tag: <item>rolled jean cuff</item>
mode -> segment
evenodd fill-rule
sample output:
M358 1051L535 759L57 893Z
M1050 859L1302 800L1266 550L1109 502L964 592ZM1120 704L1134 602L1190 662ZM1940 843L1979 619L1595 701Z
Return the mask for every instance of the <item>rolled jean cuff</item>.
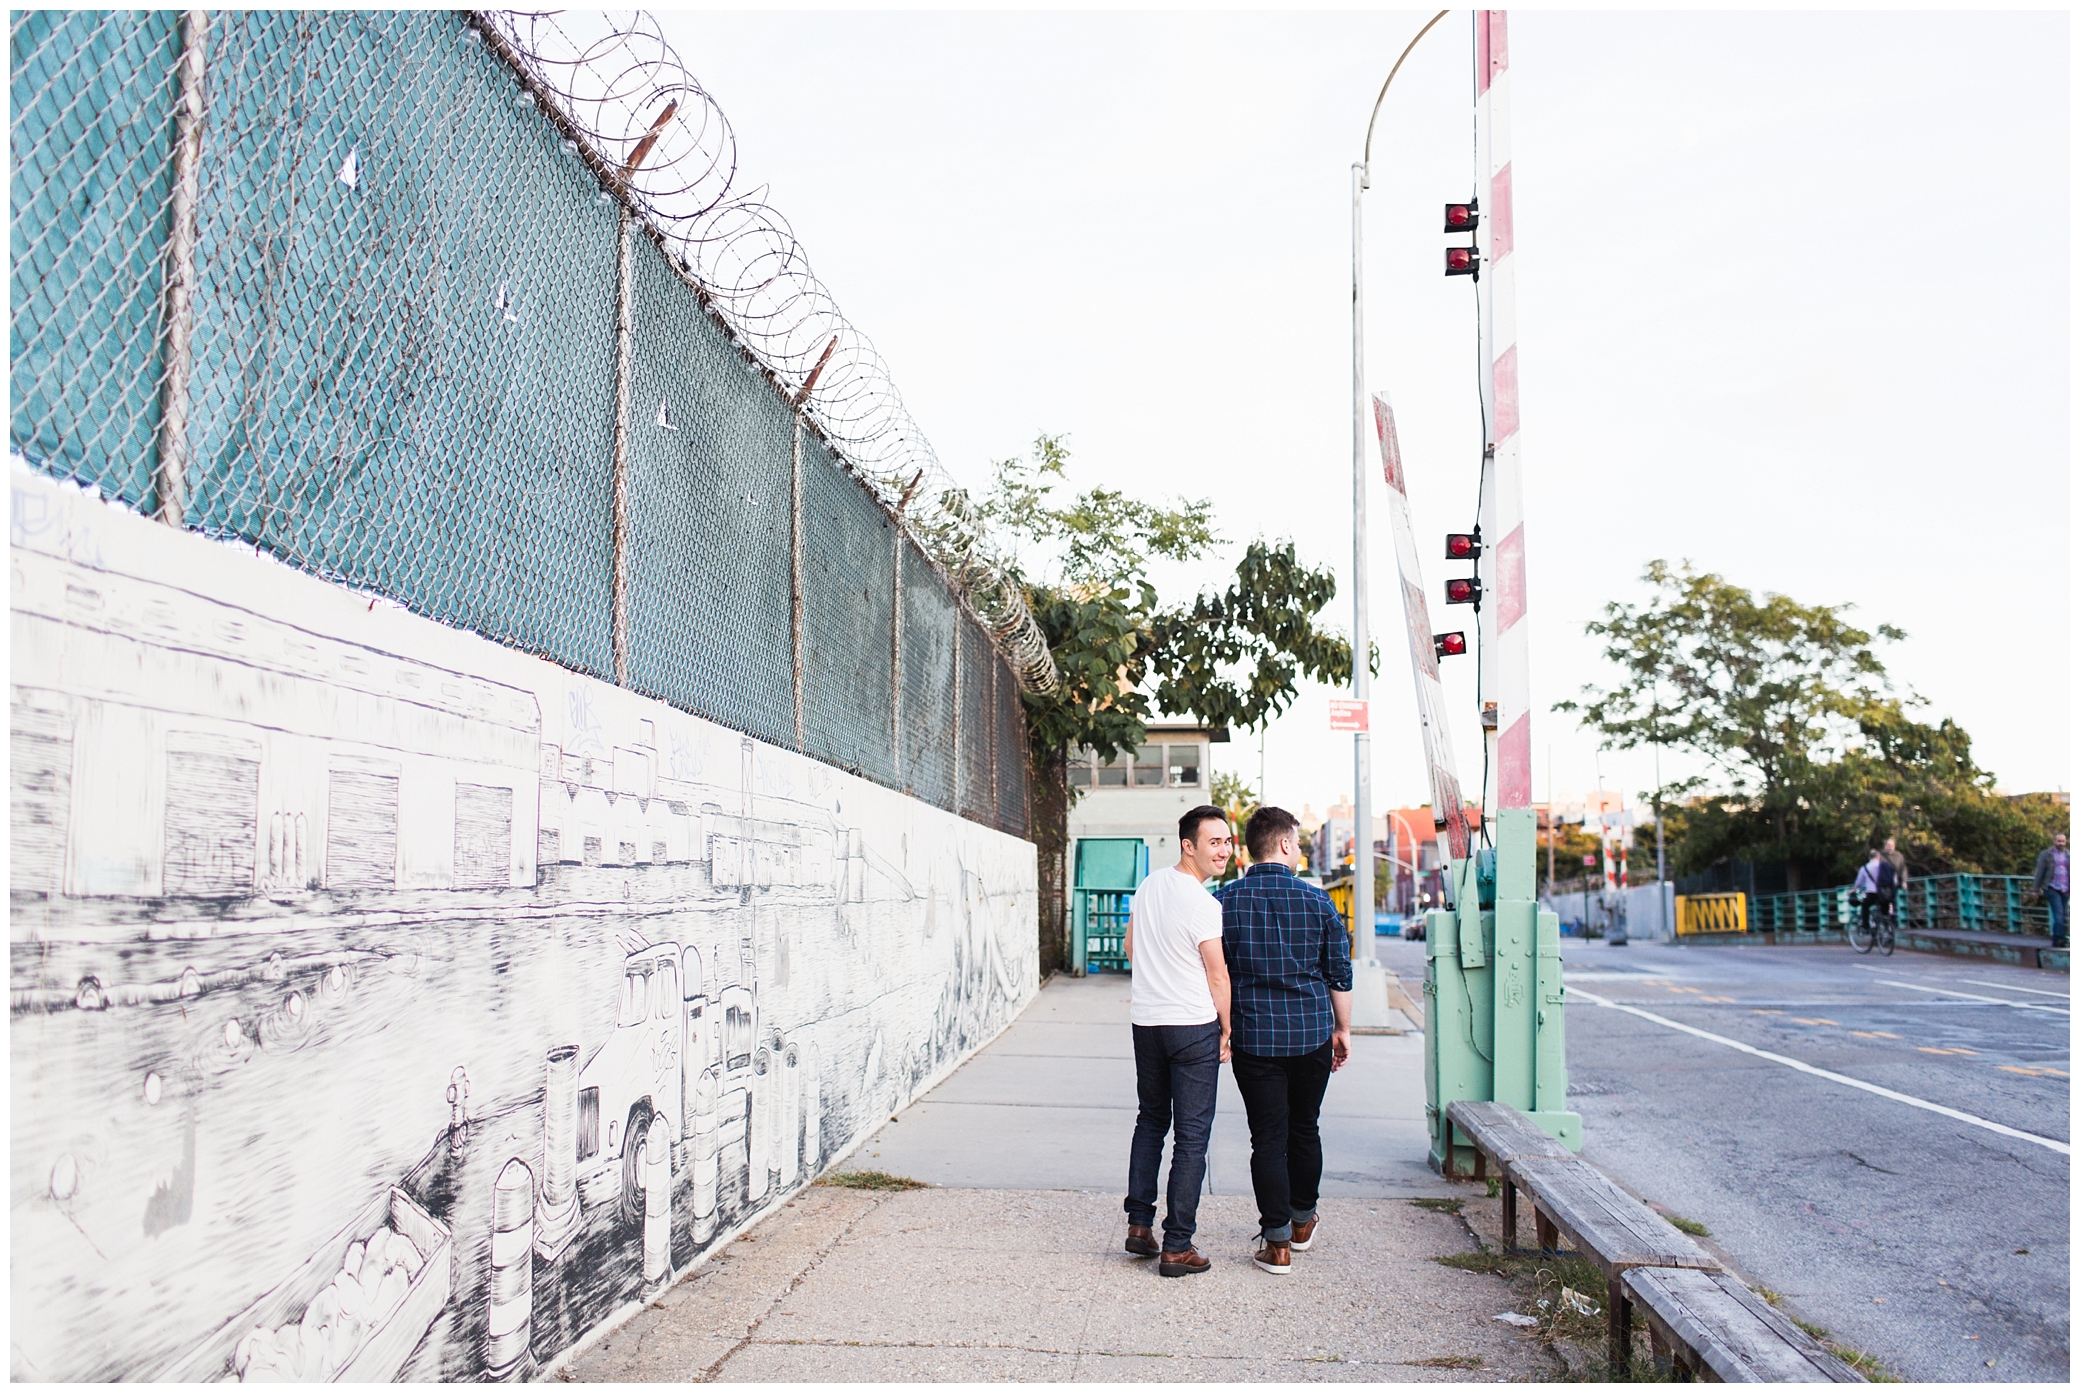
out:
M1264 1241L1275 1243L1289 1243L1292 1238L1292 1224L1288 1223L1274 1228L1266 1228L1261 1231L1261 1236Z
M1309 1209L1305 1211L1295 1211L1291 1219L1294 1224L1302 1224L1314 1222L1318 1214L1318 1209Z

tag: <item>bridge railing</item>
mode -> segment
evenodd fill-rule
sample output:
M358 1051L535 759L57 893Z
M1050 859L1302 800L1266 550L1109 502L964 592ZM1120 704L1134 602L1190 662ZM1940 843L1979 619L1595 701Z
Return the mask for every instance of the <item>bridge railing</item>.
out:
M1966 874L1911 878L1897 904L1898 919L1903 928L2049 936L2048 907L2042 903L2025 903L2025 896L2031 887L2030 877ZM1753 932L1782 933L1845 932L1856 912L1853 888L1841 887L1757 897L1750 904L1748 927Z

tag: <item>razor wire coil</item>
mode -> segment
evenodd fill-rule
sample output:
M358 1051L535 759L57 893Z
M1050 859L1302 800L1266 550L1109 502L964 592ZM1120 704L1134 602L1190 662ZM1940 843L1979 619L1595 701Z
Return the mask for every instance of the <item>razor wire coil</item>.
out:
M843 319L777 211L740 193L730 123L667 45L654 18L437 12L14 12L11 23L11 447L34 467L206 534L250 543L300 568L635 690L1024 835L1023 691L1049 691L1057 679L1044 642L961 489L942 471L869 341ZM185 214L176 156L188 100L203 118ZM625 489L629 536L618 537L609 500ZM641 224L628 248L623 207ZM633 332L616 331L625 296Z

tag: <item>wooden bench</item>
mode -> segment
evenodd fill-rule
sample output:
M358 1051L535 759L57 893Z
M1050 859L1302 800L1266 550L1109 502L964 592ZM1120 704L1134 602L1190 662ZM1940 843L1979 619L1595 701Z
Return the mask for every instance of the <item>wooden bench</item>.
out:
M1448 1103L1445 1114L1443 1174L1448 1178L1454 1175L1453 1148L1455 1128L1476 1149L1474 1179L1485 1179L1491 1161L1502 1183L1503 1224L1506 1249L1515 1249L1518 1219L1517 1186L1510 1166L1520 1161L1532 1159L1575 1160L1574 1153L1512 1106L1494 1102L1463 1100Z
M1626 1193L1594 1167L1572 1156L1564 1159L1529 1158L1512 1163L1511 1178L1528 1192L1535 1206L1541 1248L1557 1250L1554 1229L1571 1241L1578 1253L1596 1263L1606 1275L1610 1365L1615 1373L1630 1368L1630 1305L1621 1276L1631 1269L1647 1267L1718 1271L1718 1262L1648 1206Z
M1636 1267L1623 1272L1617 1281L1645 1317L1656 1359L1670 1359L1677 1377L1724 1382L1860 1382L1864 1379L1729 1273L1665 1267Z

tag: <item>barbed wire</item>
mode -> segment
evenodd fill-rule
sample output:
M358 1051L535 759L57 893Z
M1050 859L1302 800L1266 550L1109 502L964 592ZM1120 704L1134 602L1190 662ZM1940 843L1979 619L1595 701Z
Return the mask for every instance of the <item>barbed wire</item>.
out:
M1027 691L1045 695L1059 689L1059 675L1018 584L1008 575L970 496L946 471L895 387L888 365L869 338L844 316L782 214L765 200L763 187L738 193L737 143L726 114L673 50L656 17L648 12L474 11L472 28L519 73L527 90L585 158L608 195L626 200L701 293L708 307L861 479L973 609Z

